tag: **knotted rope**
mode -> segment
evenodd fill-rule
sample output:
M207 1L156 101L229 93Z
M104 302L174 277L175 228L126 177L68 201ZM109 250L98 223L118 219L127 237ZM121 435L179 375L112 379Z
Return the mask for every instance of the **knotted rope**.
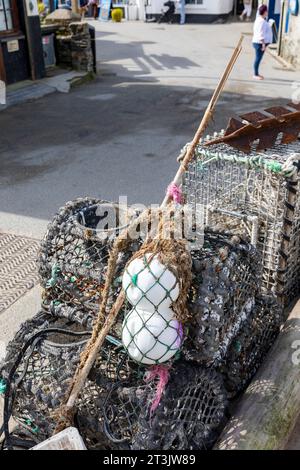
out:
M209 150L201 149L200 148L199 153L206 161L200 164L203 165L207 162L218 161L224 161L228 162L244 164L249 168L257 169L261 168L274 173L279 174L285 177L292 177L298 170L296 163L300 161L300 154L296 153L289 156L285 163L282 164L275 159L280 157L274 153L271 157L267 159L259 155L251 157L244 157L236 155L226 154L219 152L210 152Z

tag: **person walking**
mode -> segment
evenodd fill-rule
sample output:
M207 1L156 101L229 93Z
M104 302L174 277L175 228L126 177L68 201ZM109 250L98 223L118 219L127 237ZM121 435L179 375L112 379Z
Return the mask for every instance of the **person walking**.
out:
M255 50L254 73L253 79L258 80L262 80L265 78L259 74L259 68L263 57L267 47L273 40L273 34L272 29L270 25L267 20L268 14L268 9L266 5L261 5L258 11L258 15L255 21L253 31L253 46Z
M243 3L244 7L243 11L239 17L242 22L245 18L246 16L246 21L250 21L251 20L252 12L252 4L253 0L244 0Z
M185 23L186 14L185 13L185 0L179 0L180 17L180 25L184 25Z

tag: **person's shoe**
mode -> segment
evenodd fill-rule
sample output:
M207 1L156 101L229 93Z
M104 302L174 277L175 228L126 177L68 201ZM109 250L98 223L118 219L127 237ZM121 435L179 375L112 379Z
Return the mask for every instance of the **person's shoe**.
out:
M239 17L240 21L243 21L244 19L243 15L240 15Z
M255 75L254 74L253 79L258 80L264 80L264 77L260 75Z

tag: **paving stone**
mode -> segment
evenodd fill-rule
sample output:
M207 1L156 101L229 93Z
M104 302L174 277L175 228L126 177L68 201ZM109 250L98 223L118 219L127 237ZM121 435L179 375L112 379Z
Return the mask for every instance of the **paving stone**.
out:
M35 240L16 236L15 235L0 233L0 314L9 307L29 290L33 288L38 282L38 275L36 265L36 259L39 246L39 242Z

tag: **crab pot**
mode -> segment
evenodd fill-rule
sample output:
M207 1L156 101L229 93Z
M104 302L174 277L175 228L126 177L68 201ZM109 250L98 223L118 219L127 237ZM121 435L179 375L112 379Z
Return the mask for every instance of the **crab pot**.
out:
M300 270L300 191L299 162L295 161L287 165L288 159L299 152L299 141L288 144L277 144L271 149L258 153L253 147L249 155L224 143L213 144L207 147L201 144L197 148L193 159L184 175L183 182L183 190L185 202L195 208L200 204L204 209L206 225L213 229L246 235L251 242L256 245L263 265L261 291L266 294L275 294L283 307L289 305L299 294Z
M121 382L113 387L107 398L104 408L104 423L107 437L113 442L118 442L131 449L140 450L158 449L163 450L187 450L211 448L225 421L225 415L227 404L226 393L223 386L222 379L216 372L180 361L174 364L168 384L157 408L151 413L151 405L155 398L157 384L153 382L146 384L142 379L140 383L127 381Z
M194 361L204 366L216 366L224 361L232 341L241 330L253 310L260 278L259 264L256 251L252 245L235 236L234 237L223 234L206 231L203 249L192 252L194 279L190 293L188 307L192 317L188 336L183 346L186 359Z
M38 265L41 283L44 288L44 306L49 306L53 301L57 307L60 303L83 307L95 315L101 300L101 292L104 286L107 266L110 250L115 239L136 215L136 214L116 204L89 198L83 198L67 203L58 213L49 225L47 232L42 242L38 260ZM111 304L120 291L121 285L119 278L127 261L139 247L139 241L132 241L125 253L120 253L110 302Z
M8 346L7 354L0 368L0 376L4 384L10 384L10 390L5 392L4 398L9 400L9 406L10 414L19 424L18 432L20 436L25 436L31 446L39 443L50 437L53 433L56 425L52 412L59 407L66 395L80 358L80 354L83 350L90 335L90 331L83 329L80 324L60 318L51 317L42 310L31 320L23 324L14 339ZM100 353L77 403L76 424L89 449L98 449L113 448L112 444L105 436L103 429L102 408L107 394L114 382L127 379L136 371L135 365L131 366L119 342L111 338L105 344ZM17 364L16 372L10 377L10 371ZM21 350L23 352L20 362L17 358ZM56 332L50 332L54 327Z

